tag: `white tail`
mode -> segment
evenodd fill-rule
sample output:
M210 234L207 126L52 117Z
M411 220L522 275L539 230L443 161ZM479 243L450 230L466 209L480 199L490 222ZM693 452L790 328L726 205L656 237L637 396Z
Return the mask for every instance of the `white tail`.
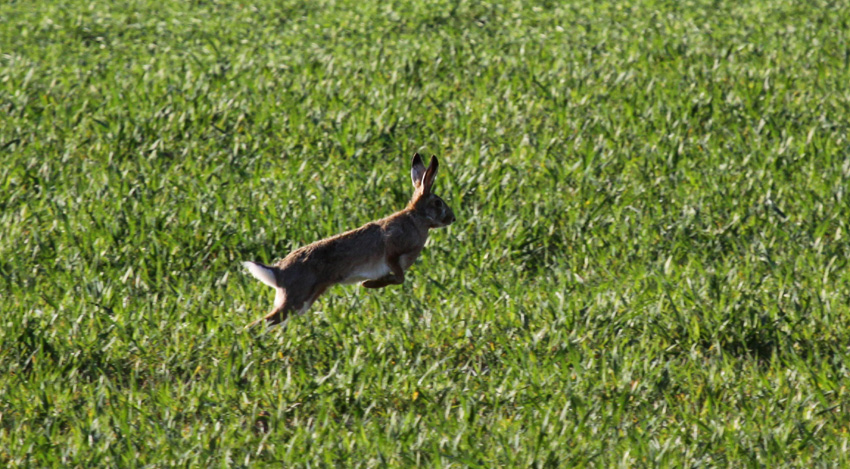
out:
M273 270L267 267L253 262L247 261L242 264L254 277L270 287L279 288Z

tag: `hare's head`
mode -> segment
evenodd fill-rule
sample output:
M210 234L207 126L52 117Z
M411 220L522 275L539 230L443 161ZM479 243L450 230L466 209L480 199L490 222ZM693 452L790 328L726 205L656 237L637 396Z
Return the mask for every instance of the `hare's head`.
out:
M415 190L409 206L415 213L426 221L431 229L447 226L455 221L454 213L448 205L438 196L431 191L438 167L438 162L436 156L431 157L429 167L425 167L420 156L417 152L412 159L411 177Z

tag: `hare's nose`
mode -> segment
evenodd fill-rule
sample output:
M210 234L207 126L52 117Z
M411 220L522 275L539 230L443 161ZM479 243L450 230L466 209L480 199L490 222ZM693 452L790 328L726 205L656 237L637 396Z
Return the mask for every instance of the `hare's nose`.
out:
M456 220L455 216L452 216L451 218L451 222L454 223Z

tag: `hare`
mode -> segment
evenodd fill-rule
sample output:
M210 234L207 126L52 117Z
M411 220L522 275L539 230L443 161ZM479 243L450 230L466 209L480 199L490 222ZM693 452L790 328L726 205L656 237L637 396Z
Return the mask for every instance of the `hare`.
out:
M441 198L431 191L438 167L436 155L431 157L429 167L425 167L418 153L413 156L411 174L414 190L412 198L405 209L356 229L310 244L292 252L274 266L269 266L256 262L242 263L254 277L277 291L272 310L263 318L251 323L249 327L264 321L270 326L289 320L291 313L303 314L323 292L334 284L362 282L364 288L380 288L404 283L404 271L416 260L424 246L430 229L444 227L456 221L453 212Z

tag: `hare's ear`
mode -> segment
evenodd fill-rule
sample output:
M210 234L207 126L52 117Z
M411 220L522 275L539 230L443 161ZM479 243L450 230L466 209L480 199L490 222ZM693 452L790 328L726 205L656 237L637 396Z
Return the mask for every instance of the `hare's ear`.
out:
M423 194L429 194L435 178L438 168L438 162L436 156L432 154L429 165L426 171L422 180L423 182Z
M423 178L426 172L426 169L419 154L415 153L413 157L411 171L411 177L413 185L417 189L419 189L422 183Z

